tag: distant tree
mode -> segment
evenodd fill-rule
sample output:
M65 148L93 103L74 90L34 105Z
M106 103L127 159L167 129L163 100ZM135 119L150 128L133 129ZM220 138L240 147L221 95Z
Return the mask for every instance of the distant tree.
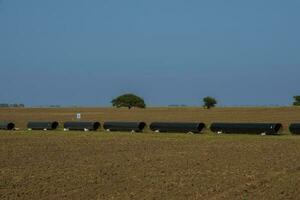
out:
M144 108L146 107L146 105L143 99L140 97L133 94L124 94L112 100L111 102L113 106L118 108L121 107L126 107L130 109L133 107Z
M215 107L216 103L217 105L217 100L215 98L211 97L208 96L208 97L203 98L204 105L203 105L205 108L210 109L210 108Z
M294 96L293 99L294 97L294 101L293 105L296 106L300 106L300 96Z
M58 105L51 105L48 107L53 108L60 108L62 106Z

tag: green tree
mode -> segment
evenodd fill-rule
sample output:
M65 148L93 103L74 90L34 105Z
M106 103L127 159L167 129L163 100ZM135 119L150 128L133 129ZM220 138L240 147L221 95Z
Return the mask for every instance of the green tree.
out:
M300 106L300 96L294 96L293 99L294 97L294 101L293 105L296 106Z
M133 94L125 94L116 98L111 101L112 105L113 106L118 108L121 107L126 107L130 109L133 107L144 108L146 107L146 105L143 99L140 97Z
M215 98L211 97L208 96L208 97L203 98L204 105L203 105L205 108L210 109L210 108L215 107L216 103L217 105L217 100Z

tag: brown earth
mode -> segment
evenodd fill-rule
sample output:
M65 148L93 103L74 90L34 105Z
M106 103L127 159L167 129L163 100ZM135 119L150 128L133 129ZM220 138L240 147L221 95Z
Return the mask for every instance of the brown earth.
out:
M154 134L104 133L98 132L94 133L70 132L5 132L1 131L0 136L0 199L123 199L148 199L170 199L174 200L193 199L300 199L300 137L294 136L250 136L229 135L219 136L207 134L201 135Z
M11 120L16 122L17 126L23 129L26 128L26 122L32 120L53 120L61 122L75 120L76 113L82 113L82 120L94 120L102 122L111 120L138 121L144 121L148 123L155 121L181 121L204 122L208 125L213 122L271 122L282 123L284 127L283 130L284 133L289 133L288 129L288 125L293 122L300 122L300 108L296 107L281 107L267 108L261 107L263 108L216 108L208 110L201 108L158 108L136 109L128 109L124 108L120 109L110 108L61 108L57 109L55 108L49 109L43 108L7 109L0 109L0 120Z
M0 131L0 199L131 199L248 199L300 199L300 137L288 135L280 136L222 135L205 134L199 135L171 134L149 134L109 133L102 132L88 133L55 131L51 132L39 131ZM144 121L148 123L154 121L202 121L208 124L215 121L252 122L279 122L284 124L284 133L288 133L288 123L300 121L300 109L293 107L283 108L218 108L210 110L205 110L201 108L151 108L143 110L139 109L85 108L51 109L0 109L0 120L12 120L22 129L26 127L26 122L30 120L56 120L60 122L74 120L77 112L82 113L83 120L96 120L102 122L108 120Z

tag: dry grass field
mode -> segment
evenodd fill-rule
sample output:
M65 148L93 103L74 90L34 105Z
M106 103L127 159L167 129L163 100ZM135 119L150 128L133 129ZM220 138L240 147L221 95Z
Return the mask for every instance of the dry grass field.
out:
M21 131L0 131L0 199L98 199L102 200L111 199L152 199L170 199L174 200L193 199L300 199L300 137L291 135L275 136L233 135L214 135L210 133L196 135L151 133L143 134L92 132L34 131ZM74 119L77 112L81 112L84 120L96 120L102 122L106 120L140 120L148 122L155 121L202 121L209 124L213 121L223 121L280 122L284 124L284 133L288 134L287 125L291 122L300 121L300 109L296 108L220 108L209 110L204 110L200 108L152 108L143 110L135 109L83 108L85 109L0 109L0 120L8 119L16 122L18 127L25 128L26 120L57 120L61 122Z

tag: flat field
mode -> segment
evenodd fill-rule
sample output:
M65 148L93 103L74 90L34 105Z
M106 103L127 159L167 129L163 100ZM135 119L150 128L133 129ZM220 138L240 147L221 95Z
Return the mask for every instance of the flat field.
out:
M216 108L208 110L201 108L158 108L136 109L130 109L124 108L120 109L112 108L53 108L48 109L44 108L6 109L0 109L0 120L11 120L15 122L18 128L25 129L27 121L34 120L53 120L61 123L65 121L76 120L76 113L82 113L82 120L93 120L102 122L111 120L124 121L143 121L149 124L150 122L159 121L179 121L204 122L208 125L213 122L274 122L283 124L283 134L289 134L288 125L293 122L300 122L300 107L276 107L272 108L268 107L238 108Z
M88 133L55 131L57 132L19 132L0 132L0 199L121 199L176 199L180 200L185 199L300 199L300 137L288 135L282 136L219 135L205 134L201 135L155 134L104 133L100 132Z
M300 121L300 108L285 107L287 108L218 108L210 110L206 110L199 108L151 108L143 110L137 109L82 108L54 109L0 109L0 120L14 120L21 131L0 131L0 199L131 199L176 199L180 200L185 199L300 199L300 136L293 136L289 134L287 128L289 123ZM209 124L214 121L247 122L279 122L284 125L283 136L230 135L215 135L207 131L203 134L195 135L154 133L150 132L132 134L128 133L84 132L44 131L24 131L28 120L56 120L60 122L74 120L77 112L82 113L83 120L96 120L102 122L108 120L144 121L148 123L154 121L202 121Z

